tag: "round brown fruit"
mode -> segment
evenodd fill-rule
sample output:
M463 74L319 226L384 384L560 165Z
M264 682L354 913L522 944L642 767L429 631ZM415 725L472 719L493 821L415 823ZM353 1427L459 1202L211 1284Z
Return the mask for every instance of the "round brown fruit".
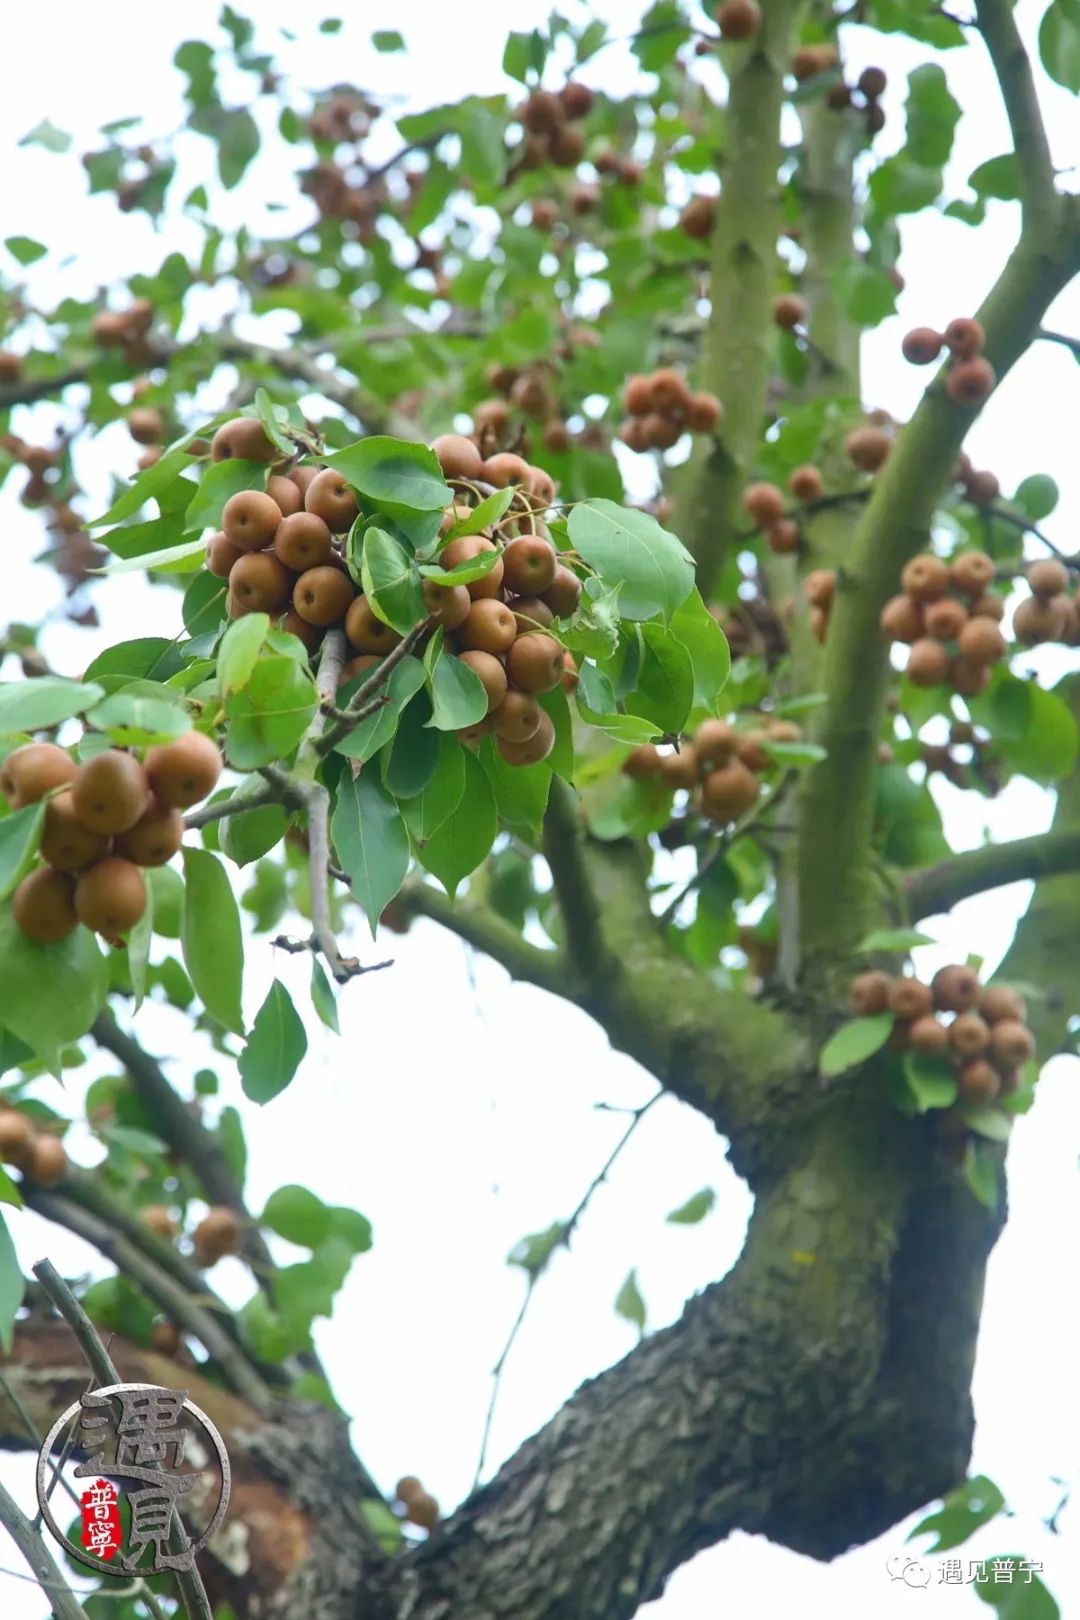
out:
M192 731L170 743L150 749L146 756L145 769L153 794L162 805L177 809L187 809L208 796L216 785L223 767L222 755L216 743L202 732Z
M107 836L125 832L136 823L147 809L150 799L150 787L145 769L133 755L113 748L92 757L79 767L71 783L72 806L76 816L90 831Z
M531 693L542 693L552 690L560 683L563 671L563 648L553 637L540 632L529 632L516 638L507 652L506 659L508 678L518 688Z
M510 601L509 605L514 613L518 628L519 635L538 629L547 629L554 621L554 615L550 607L540 597L518 596Z
M160 1320L153 1323L151 1329L151 1346L156 1352L169 1356L175 1356L181 1348L181 1335L178 1326L172 1321Z
M760 31L763 15L756 0L724 0L715 13L722 38L730 42L740 42L750 39Z
M729 722L716 718L708 718L700 724L693 738L695 752L702 769L707 771L727 764L735 755L737 739L734 729Z
M273 553L265 552L249 552L239 558L229 575L229 589L234 599L245 612L260 612L274 614L288 603L294 577Z
M406 1504L406 1520L430 1532L434 1529L439 1520L440 1510L438 1501L428 1493L421 1492L410 1499Z
M278 624L279 629L298 638L312 656L317 651L323 639L324 631L319 627L311 625L291 608L288 612L280 617Z
M531 467L521 456L508 452L492 455L483 463L482 472L483 479L497 488L504 488L514 484L528 484Z
M222 529L228 539L242 551L260 551L271 545L282 519L281 510L268 494L255 490L243 490L234 495L226 502L222 515Z
M366 596L357 596L352 601L345 616L345 633L351 645L360 653L382 656L389 652L401 642L402 636L375 614Z
M944 334L944 343L957 358L963 361L967 361L980 354L985 340L985 335L981 324L973 318L962 318L954 318L946 327Z
M958 638L958 645L962 655L976 665L990 665L1005 657L1008 650L1007 642L998 626L992 619L985 617L974 617L965 625Z
M302 502L306 492L314 480L323 469L319 466L313 465L300 465L294 468L288 476L290 482L294 483L301 493Z
M1064 564L1052 557L1035 562L1028 568L1026 576L1028 584L1034 595L1044 600L1050 599L1063 593L1067 588L1069 580L1068 571Z
M1058 597L1046 600L1033 596L1019 603L1013 618L1013 634L1020 643L1029 647L1061 639L1067 627L1068 617L1064 604L1067 599Z
M781 294L774 300L773 317L775 324L782 329L791 330L805 323L808 311L806 300L795 294Z
M949 680L955 692L964 698L979 696L986 688L989 682L990 670L988 664L978 663L964 656L956 656L950 665Z
M570 80L562 88L559 94L567 118L576 121L586 117L594 105L595 97L593 90L582 82Z
M332 536L328 525L315 514L299 509L283 518L274 536L274 552L280 563L297 573L302 573L312 568L325 565L330 560L332 549Z
M466 586L444 586L426 579L422 586L423 600L430 616L448 632L459 627L468 615L472 601Z
M204 1265L212 1265L225 1256L238 1254L242 1246L242 1228L236 1212L227 1206L214 1206L197 1225L193 1233L193 1244L197 1260Z
M945 595L950 583L949 569L941 559L930 553L923 553L911 559L904 567L901 574L901 584L903 591L915 601L928 602L936 600Z
M944 340L941 334L928 327L916 327L906 334L902 343L902 352L906 360L915 365L928 365L934 363L939 357Z
M32 1182L43 1187L51 1187L61 1183L67 1171L68 1160L65 1148L57 1135L43 1134L34 1139L26 1172Z
M652 744L642 744L631 749L624 759L621 767L622 773L632 780L639 781L649 780L658 775L661 768L661 757L657 748Z
M1001 1067L1008 1070L1019 1068L1034 1055L1035 1047L1034 1038L1026 1025L1015 1019L1004 1018L991 1025L990 1048L992 1059Z
M972 1010L978 1005L980 998L980 985L975 971L966 965L954 964L939 969L931 981L933 1004L939 1011L962 1013Z
M435 439L432 448L440 464L444 477L451 479L479 480L482 475L483 459L476 444L470 439L458 434L446 434Z
M178 1234L178 1228L165 1205L149 1205L139 1211L138 1218L141 1224L157 1236L166 1241L172 1241Z
M206 565L209 572L215 577L223 580L228 579L230 571L237 560L246 553L227 537L222 531L211 537L207 543L206 554Z
M837 576L835 570L813 570L804 577L803 590L806 600L811 607L827 611L831 605L835 591Z
M557 565L556 555L549 542L537 536L526 536L510 542L502 552L503 582L506 589L516 595L538 596L554 582Z
M536 731L523 742L514 742L496 735L495 743L497 750L505 761L514 766L524 767L540 762L550 754L555 744L555 726L547 712L541 709L541 719Z
M651 409L651 380L649 376L639 374L630 377L624 388L622 398L623 407L631 417L645 416Z
M79 921L74 906L74 880L66 873L46 867L30 873L15 889L12 899L12 913L15 923L26 937L38 944L56 943L71 933Z
M958 1101L969 1106L979 1106L992 1102L1000 1092L1000 1079L990 1063L980 1057L960 1066L957 1078Z
M77 872L88 866L108 852L109 840L106 835L92 832L76 815L70 790L65 789L51 798L47 803L40 851L45 861L52 867L65 872Z
M110 940L118 939L137 923L145 911L147 895L145 882L139 869L133 862L118 856L108 856L79 876L75 889L75 911L80 922Z
M6 1108L0 1114L0 1162L11 1164L18 1166L26 1161L32 1140L32 1130L28 1120L14 1109Z
M930 988L915 979L908 977L902 977L893 980L890 985L889 998L889 1008L896 1017L909 1022L913 1022L926 1016L931 1012L933 1003Z
M582 586L579 578L569 567L558 563L553 581L542 594L542 599L557 619L564 619L572 616L577 610L580 601Z
M681 747L676 751L660 756L660 772L666 784L673 789L693 789L699 783L700 767L692 743L683 743Z
M926 688L942 685L948 675L950 663L947 648L939 641L923 637L912 644L906 669L907 678L915 687Z
M723 407L717 395L707 392L698 392L691 395L686 408L686 424L691 432L701 434L713 434L717 432L723 420Z
M496 654L507 653L517 637L517 624L513 613L507 605L493 599L482 599L473 602L468 615L457 632L464 648Z
M970 605L969 612L971 618L985 618L999 624L1004 618L1005 605L1002 598L995 594L989 593L975 599Z
M924 611L924 619L927 635L939 641L955 641L960 635L968 621L968 611L962 604L949 596L927 604Z
M305 492L305 509L321 518L333 533L342 533L349 529L358 515L358 507L352 491L340 473L333 469L323 469L311 482Z
M867 472L875 472L884 464L890 452L892 442L888 434L881 427L866 426L855 429L848 434L844 442L845 452L856 467Z
M748 811L760 796L760 784L757 776L739 759L734 760L708 773L702 783L701 797L703 813L711 820L723 824L736 820Z
M654 372L649 380L649 399L652 410L663 416L684 415L692 394L685 379L675 368L666 367Z
M769 526L766 532L766 544L773 553L779 555L793 554L798 550L800 535L798 524L791 519L783 518Z
M351 578L333 565L326 564L306 571L296 580L293 591L293 608L308 623L325 628L343 619L354 599L355 593Z
M949 566L949 575L952 586L962 594L974 598L981 598L994 580L995 566L991 558L983 552L969 551L954 557Z
M972 1058L980 1056L986 1049L990 1041L990 1027L976 1012L965 1012L957 1016L949 1027L948 1036L950 1048L961 1058Z
M946 1049L949 1039L949 1031L933 1015L927 1015L912 1023L908 1032L909 1043L912 1050L927 1055L938 1055Z
M266 493L273 499L284 517L288 517L302 510L303 504L303 496L299 486L292 477L273 474L267 481Z
M508 694L508 686L506 672L503 664L494 654L478 649L471 649L459 654L460 662L471 670L481 681L487 694L489 715L499 708Z
M989 1024L993 1025L1005 1020L1011 1020L1023 1024L1026 1020L1026 1005L1021 995L1009 986L1001 985L991 985L984 990L979 1006L980 1013Z
M742 503L744 508L759 528L765 528L774 523L784 516L785 508L785 499L782 491L777 485L770 483L756 483L748 486L743 494Z
M228 422L218 429L212 440L211 453L214 461L233 459L267 462L275 461L281 453L268 438L260 422L253 418L240 417Z
M869 970L858 975L852 983L849 995L850 1010L857 1016L873 1016L888 1010L891 980L887 974L878 970Z
M134 827L117 839L114 850L117 854L142 867L154 867L166 864L180 849L185 831L183 816L178 809L162 805L152 800L151 805Z
M508 690L501 704L493 713L494 729L497 736L512 742L523 742L534 735L540 724L543 711L533 697L522 691Z
M17 748L8 755L0 768L0 788L14 810L39 801L49 792L68 783L74 778L78 767L67 751L50 742L32 742Z
M988 361L980 356L959 362L950 370L946 380L946 390L950 398L956 403L969 408L976 408L984 403L992 392L996 382L996 375Z
M972 504L982 508L990 507L1000 496L1000 483L995 474L985 470L972 470L965 480L965 495Z
M824 487L822 476L818 468L811 464L804 464L794 469L789 477L788 488L793 497L801 502L810 502L818 499L822 496Z

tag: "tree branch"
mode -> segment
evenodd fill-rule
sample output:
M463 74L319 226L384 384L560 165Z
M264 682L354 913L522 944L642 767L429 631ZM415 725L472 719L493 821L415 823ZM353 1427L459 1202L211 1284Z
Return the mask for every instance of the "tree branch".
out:
M80 1602L63 1577L40 1533L22 1511L4 1485L0 1481L0 1521L7 1529L45 1595L55 1620L85 1620L85 1613Z
M329 727L321 723L318 734L314 739L314 752L318 758L325 758L364 717L368 706L388 682L395 668L412 653L432 624L429 618L413 628L385 658L355 692L346 710ZM337 687L328 700L332 704Z
M1029 59L1021 39L1009 0L976 0L975 6L979 27L996 73L1014 142L1024 221L1052 227L1055 213L1056 197L1053 166Z
M946 911L963 899L1014 882L1039 879L1080 870L1080 830L1046 833L963 852L928 867L906 874L903 887L910 918L914 921Z
M582 822L577 794L557 775L553 780L543 828L543 852L550 871L564 926L566 955L570 967L582 987L612 971L611 954L604 936L601 910L592 887L586 853L587 834Z

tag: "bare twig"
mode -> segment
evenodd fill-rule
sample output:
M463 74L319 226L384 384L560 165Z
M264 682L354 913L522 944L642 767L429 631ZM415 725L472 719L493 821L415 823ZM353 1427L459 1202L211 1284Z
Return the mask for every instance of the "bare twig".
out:
M7 1529L33 1573L33 1578L45 1593L55 1620L85 1620L85 1612L69 1585L63 1578L47 1547L41 1534L22 1511L4 1485L0 1481L0 1521Z
M317 936L313 935L304 941L287 935L279 935L271 940L271 946L291 954L312 953L317 954L323 949ZM355 958L341 958L341 971L337 982L345 982L349 979L393 967L393 958L371 964L362 964ZM328 874L348 884L348 875L328 866Z
M430 618L414 627L392 651L385 657L367 680L358 688L342 716L327 728L323 726L314 742L314 752L319 759L324 758L365 716L364 711L389 680L394 670L414 649L434 623ZM336 685L330 694L331 703L336 692Z
M267 782L265 787L245 796L236 795L191 812L184 819L185 828L189 830L197 829L226 818L277 803L288 808L295 797L286 789Z
M1036 335L1038 339L1063 346L1070 350L1076 358L1080 360L1080 338L1073 337L1056 331L1040 327Z

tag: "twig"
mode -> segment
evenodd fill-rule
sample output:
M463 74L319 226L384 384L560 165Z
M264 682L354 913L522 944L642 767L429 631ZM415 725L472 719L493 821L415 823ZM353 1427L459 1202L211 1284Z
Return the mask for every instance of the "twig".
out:
M1064 346L1080 360L1080 339L1048 329L1040 327L1035 335L1037 339L1054 343Z
M0 1523L4 1524L29 1566L37 1583L47 1595L55 1620L85 1620L85 1611L53 1560L41 1534L22 1511L1 1481L0 1484Z
M795 778L796 772L790 769L779 781L773 792L766 798L757 802L743 817L722 833L690 879L658 916L658 921L663 927L671 922L686 898L696 890L706 876L738 839L750 832L769 810L776 806Z
M366 706L389 680L394 670L414 649L427 631L432 627L433 622L430 618L414 626L397 646L385 657L367 680L358 688L341 718L327 728L323 726L314 744L314 752L318 758L325 758L333 749L361 720ZM329 695L331 703L336 692L336 685Z
M194 830L225 818L276 803L288 805L288 791L268 782L265 787L245 796L236 795L185 815L184 824L186 829Z
M317 936L313 935L304 941L287 935L278 935L270 941L271 946L291 954L298 954L308 952L318 954L323 948ZM372 964L362 964L355 958L341 958L340 963L342 971L337 977L339 982L345 982L349 979L393 967L393 958ZM348 884L348 875L328 865L328 874Z
M1069 563L1073 560L1062 552L1053 541L1032 522L1021 515L1004 506L994 505L986 509L986 515L999 520L1025 533L1029 533L1044 545L1061 561Z

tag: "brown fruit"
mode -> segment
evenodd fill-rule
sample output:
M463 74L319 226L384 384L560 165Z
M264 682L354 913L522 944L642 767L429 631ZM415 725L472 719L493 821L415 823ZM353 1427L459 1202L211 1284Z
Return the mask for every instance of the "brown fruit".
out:
M984 509L994 504L1000 494L1000 483L995 474L989 471L971 470L965 481L965 493L968 500L974 505Z
M149 1205L139 1211L138 1216L140 1223L157 1236L167 1241L174 1240L178 1233L178 1228L165 1205Z
M961 1058L973 1058L979 1056L985 1051L990 1041L990 1027L976 1012L965 1012L957 1016L949 1027L948 1036L950 1048Z
M723 420L723 406L716 395L706 392L698 392L691 395L686 408L686 424L692 433L711 434L717 432Z
M901 574L901 587L914 601L927 602L936 600L945 595L950 583L949 569L941 559L930 553L923 553L911 559L904 567Z
M498 709L508 694L508 686L506 673L503 663L492 653L478 649L471 649L459 654L460 661L474 672L481 681L487 693L489 715Z
M510 542L502 552L503 582L506 589L516 595L527 596L538 596L554 582L557 565L556 554L549 542L537 536L526 536Z
M692 743L683 743L679 750L660 756L660 772L667 785L675 789L692 789L697 786L700 774L700 765Z
M326 627L336 623L345 617L355 597L355 591L350 576L334 566L327 564L306 571L296 580L293 590L293 607L300 617L310 624Z
M580 600L582 586L579 578L569 567L558 563L553 581L542 594L542 599L557 619L564 619L572 616L577 610Z
M736 748L736 733L728 721L710 717L702 722L694 735L693 744L701 768L706 771L726 764L734 757Z
M569 450L571 441L570 434L565 422L559 419L553 419L545 425L543 438L546 449L554 454L564 454Z
M891 980L887 974L878 970L869 970L858 975L852 983L849 995L850 1010L857 1016L872 1016L888 1010Z
M580 667L572 654L564 649L564 669L561 683L564 691L569 695L574 693L579 684L580 676Z
M238 459L271 463L279 457L280 451L268 438L260 422L253 418L239 417L217 429L212 441L211 452L213 460Z
M870 66L863 70L857 82L858 88L864 96L871 100L879 99L884 92L887 82L885 71L878 67Z
M835 65L836 57L835 48L829 45L808 45L797 48L793 53L791 60L791 71L796 80L801 83L817 74L825 72Z
M518 110L518 116L522 124L530 133L545 135L552 133L563 124L566 114L565 108L559 98L554 93L538 89L534 91Z
M954 318L945 328L944 343L959 360L966 361L980 354L984 344L985 336L981 324L973 318Z
M552 230L559 220L559 211L557 203L553 200L548 198L535 198L531 204L530 217L530 222L535 229L546 232Z
M935 1055L943 1052L949 1043L949 1031L930 1014L913 1022L908 1032L909 1043L912 1050L927 1055Z
M128 414L127 423L129 433L136 443L144 445L158 445L166 435L166 424L162 413L154 407L141 407L133 410Z
M243 490L232 496L225 505L222 515L222 529L228 539L241 550L246 552L263 550L273 543L277 529L282 521L282 511L268 494L255 490Z
M793 497L801 502L810 502L818 499L822 496L824 487L822 476L818 468L810 463L795 468L789 476L788 487Z
M300 465L293 468L292 472L288 476L290 482L294 483L301 493L302 502L306 492L314 480L323 469L319 466L313 465Z
M416 1497L423 1494L423 1487L419 1479L414 1476L406 1476L399 1480L395 1488L395 1499L406 1504Z
M539 629L547 629L554 621L554 615L548 604L539 597L519 596L511 600L508 604L514 612L519 635Z
M949 654L945 646L937 640L922 637L911 645L906 671L907 678L914 685L921 688L928 688L942 684L948 675L950 664Z
M808 617L808 626L813 637L820 645L824 645L828 630L828 611L815 607L811 607Z
M151 1329L151 1346L158 1353L172 1357L176 1355L181 1347L181 1336L179 1328L173 1321L159 1320L153 1323Z
M775 324L782 329L791 330L805 323L808 311L806 300L795 294L781 294L774 300L773 317Z
M329 561L332 551L332 538L330 529L323 519L313 513L299 509L283 518L274 536L274 552L280 563L297 573L302 573L311 568L323 566Z
M617 436L627 447L636 453L643 453L653 448L653 423L664 420L652 414L630 418L620 426Z
M1013 618L1013 634L1020 643L1029 647L1050 641L1056 641L1062 638L1067 627L1067 611L1064 605L1065 598L1051 598L1047 600L1033 596L1019 603Z
M941 641L957 640L968 621L968 610L959 602L953 598L946 597L927 604L924 611L924 621L927 634L934 639Z
M531 693L552 691L560 682L563 672L563 648L553 637L540 632L528 632L517 637L506 654L507 677L518 688Z
M0 788L14 810L40 801L47 793L70 782L77 772L77 764L65 750L50 742L31 742L15 749L7 756L0 768Z
M76 814L70 790L65 789L51 798L47 805L40 851L45 861L53 868L67 872L81 871L108 852L109 840L107 836L89 830Z
M481 402L473 409L473 424L478 433L489 431L497 438L501 438L509 424L509 408L503 400L496 399Z
M122 857L110 855L104 858L79 876L76 882L74 902L78 920L110 941L118 939L137 923L145 911L147 895L145 882L139 869L133 862Z
M187 809L208 796L216 785L223 767L222 755L216 743L202 732L192 731L169 744L153 748L147 753L145 765L150 785L157 800L163 805L178 809Z
M431 1532L439 1521L440 1510L437 1500L426 1492L422 1492L409 1499L406 1503L406 1520Z
M756 0L725 0L714 13L723 39L730 42L741 42L753 37L761 30L762 14Z
M268 479L266 492L275 502L284 517L288 517L301 511L303 507L303 495L299 486L293 477L274 474Z
M960 1066L957 1078L958 1102L970 1106L980 1106L991 1102L999 1095L1000 1085L999 1077L989 1062L981 1058L977 1058Z
M595 97L593 90L582 82L570 80L562 88L559 94L567 119L577 121L586 117L594 105Z
M533 697L523 691L509 690L499 707L493 713L494 728L496 735L512 742L523 742L534 735L540 724L543 711Z
M482 474L483 459L476 444L470 439L458 434L446 434L435 439L432 446L445 478L455 479L479 480Z
M1010 1020L1023 1024L1026 1019L1026 1005L1021 995L1009 986L1003 985L991 985L984 990L979 1006L980 1014L991 1026L1005 1020Z
M18 382L21 378L23 370L23 364L22 357L10 351L0 349L0 386L9 386Z
M274 554L266 552L249 552L239 558L229 575L229 590L235 601L245 612L262 612L273 615L288 602L293 583L293 576Z
M705 240L711 233L715 224L716 210L716 199L713 195L701 194L692 198L682 211L679 222L683 232L693 240Z
M1008 1070L1019 1068L1034 1055L1035 1047L1034 1038L1026 1025L1015 1019L1007 1018L999 1020L991 1026L990 1041L991 1056L997 1065Z
M939 1011L963 1013L976 1008L980 999L980 986L976 972L966 965L954 964L938 970L931 982L933 1004Z
M345 633L350 643L359 653L383 656L401 643L402 636L375 614L367 598L361 595L353 598L345 617Z
M944 340L941 334L928 327L916 327L906 334L902 343L902 353L909 362L916 365L926 365L934 363L940 354Z
M308 623L291 608L278 619L278 628L283 632L296 636L303 644L310 654L314 654L321 644L324 633L323 629Z
M652 410L664 416L684 413L691 397L689 387L682 375L673 368L661 368L654 372L649 380L649 399Z
M31 1148L26 1173L31 1181L42 1187L53 1187L62 1181L68 1169L68 1159L65 1148L58 1136L43 1133L35 1139Z
M219 532L211 537L207 543L206 554L206 565L209 572L216 578L227 580L234 564L245 552L223 533Z
M999 624L1004 618L1004 600L995 594L986 594L975 599L971 604L969 612L971 618L985 618Z
M1064 564L1053 558L1048 558L1033 563L1028 569L1026 574L1027 582L1034 595L1045 600L1058 596L1066 591L1069 580L1068 571Z
M236 1212L227 1206L214 1206L197 1225L193 1234L193 1244L197 1260L204 1265L212 1265L225 1256L238 1254L242 1246L242 1228Z
M462 645L468 649L500 654L508 652L517 637L517 625L513 613L507 605L493 599L481 599L473 602L468 615L457 633Z
M837 576L835 570L814 570L806 575L803 584L803 589L806 600L813 607L827 611L833 600Z
M893 980L890 985L889 998L889 1007L896 1017L906 1021L913 1022L926 1016L931 1012L933 1003L930 988L915 979L908 977L902 977Z
M68 874L45 867L32 872L20 882L12 897L12 913L15 923L26 937L39 944L56 943L71 933L77 925L78 918L74 906L74 881Z
M497 488L504 488L514 484L528 484L531 471L529 464L521 456L507 452L492 455L483 463L482 474L484 480Z
M996 382L996 375L991 365L982 356L958 362L949 372L946 381L946 390L952 401L969 408L976 408L985 402L992 392Z
M514 766L523 767L538 763L550 755L555 743L555 729L554 724L547 712L542 710L540 724L534 734L523 742L514 742L502 737L496 737L495 744L500 755L508 763Z
M760 796L760 784L757 776L739 759L734 760L708 773L702 783L701 797L703 813L711 820L723 824L736 820L748 811Z
M31 1145L33 1134L30 1124L24 1116L13 1109L5 1108L0 1114L0 1161L19 1167L26 1162Z
M651 392L651 378L647 375L638 375L630 376L624 388L622 398L623 407L630 416L644 416L652 409Z
M77 770L71 782L72 807L76 816L90 831L107 836L125 832L140 819L150 803L150 788L144 768L132 754L110 748L84 762Z
M787 555L795 553L799 548L800 534L798 524L790 519L784 518L769 526L765 536L767 545L774 554Z
M136 825L116 840L115 853L142 867L160 866L166 864L180 849L185 831L184 820L179 810L159 804L154 800Z
M863 471L875 472L884 464L891 450L892 442L888 434L881 427L863 426L849 433L844 442L844 449L850 460Z
M991 558L983 552L971 551L957 555L949 565L949 575L952 586L961 593L970 597L982 597L994 580L995 566Z
M447 631L451 631L462 625L470 610L472 600L466 586L444 586L426 579L422 586L422 595L429 615Z
M1006 640L996 623L988 617L974 617L965 625L958 638L959 653L976 665L989 665L1002 659L1008 651Z
M744 492L742 502L744 508L759 528L765 528L784 517L785 501L783 493L777 485L770 483L756 483L748 486Z
M634 781L645 781L659 775L661 767L661 757L657 748L652 744L642 744L632 749L623 760L621 768L623 774Z
M333 469L323 469L311 482L305 492L305 509L321 518L333 533L342 533L348 530L359 514L355 497L342 475Z

